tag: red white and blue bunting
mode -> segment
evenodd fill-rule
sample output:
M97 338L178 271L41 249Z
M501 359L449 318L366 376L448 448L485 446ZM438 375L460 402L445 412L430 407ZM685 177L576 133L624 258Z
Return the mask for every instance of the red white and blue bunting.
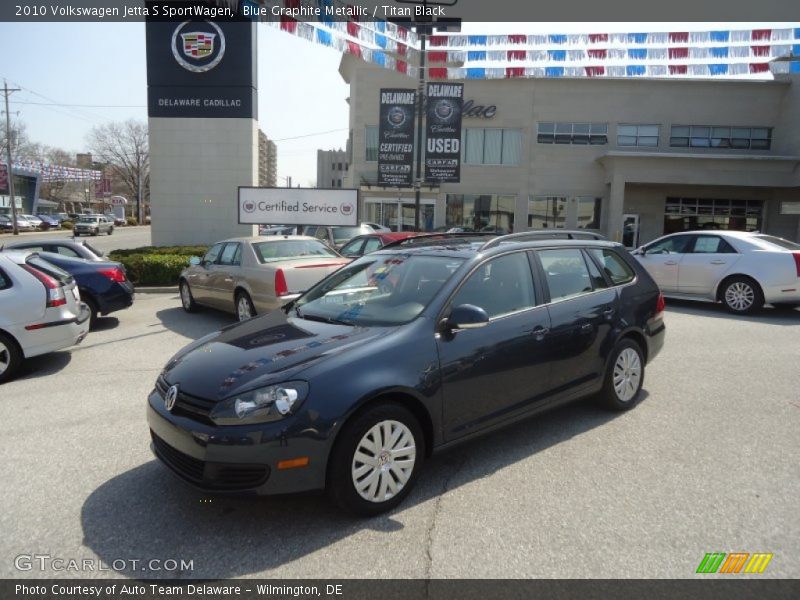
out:
M15 171L28 173L32 175L39 175L44 182L59 181L101 181L103 177L102 171L63 166L27 160L13 162L13 170ZM6 163L0 163L4 166Z
M575 77L646 78L769 78L773 74L800 73L800 28L671 32L560 34L515 34L493 35L439 34L428 36L426 58L428 79L485 79ZM288 17L264 17L263 21L286 32L315 43L333 48L379 66L415 77L420 56L420 41L414 32L382 20L336 20L322 16L317 19L305 20ZM243 0L254 5L295 9L314 7L345 7L349 6L337 0ZM789 60L774 62L776 58L798 57L798 61Z

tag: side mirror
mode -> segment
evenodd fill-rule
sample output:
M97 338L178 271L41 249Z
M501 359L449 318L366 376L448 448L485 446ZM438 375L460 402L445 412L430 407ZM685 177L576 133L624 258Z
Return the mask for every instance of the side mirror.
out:
M189 264L193 266L196 266L201 264L202 263L202 259L201 258L196 256L192 256L189 260Z
M646 249L644 246L640 246L639 248L635 250L634 254L641 256L645 256L646 254Z
M475 329L483 327L487 325L489 321L489 317L485 310L477 306L469 304L463 304L453 308L449 316L446 320L446 326L450 329Z

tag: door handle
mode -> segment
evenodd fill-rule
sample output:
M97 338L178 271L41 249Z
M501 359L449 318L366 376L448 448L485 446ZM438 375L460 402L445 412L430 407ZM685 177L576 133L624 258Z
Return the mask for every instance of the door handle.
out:
M531 332L531 333L537 341L542 341L545 337L550 331L550 329L542 326L536 326Z
M669 260L671 261L666 261L662 264L666 265L673 266L678 264L677 261L673 261Z
M726 264L726 261L722 260L714 260L709 264L718 265Z
M616 310L612 307L608 307L602 311L602 315L609 321L614 314Z
M584 323L580 328L580 332L583 333L588 333L592 332L594 328L592 324L590 323Z
M227 282L232 282L233 280L232 278L228 277L227 277L223 280Z

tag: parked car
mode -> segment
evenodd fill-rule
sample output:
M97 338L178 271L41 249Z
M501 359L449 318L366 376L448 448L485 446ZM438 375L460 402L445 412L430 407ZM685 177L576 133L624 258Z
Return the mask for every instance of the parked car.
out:
M66 213L56 213L52 216L60 222L58 223L64 222L62 221L70 220L70 215Z
M11 218L5 215L0 215L0 232L9 232L13 231L13 222Z
M392 231L390 228L380 224L371 222L364 222L360 225L369 227L372 231L377 232L383 232L387 233Z
M302 232L303 235L314 237L323 241L331 247L336 250L340 249L346 243L353 238L357 236L372 233L373 229L364 223L358 226L304 226Z
M78 286L81 298L89 307L91 319L89 327L94 327L99 316L103 316L130 307L134 300L134 288L131 282L127 279L125 270L122 264L116 262L88 260L81 258L68 257L61 254L43 252L39 255L50 263L55 265L73 276Z
M587 240L548 240L481 247L444 245L377 250L336 271L280 310L206 336L184 348L167 363L147 401L153 451L176 475L203 489L268 494L325 488L339 506L365 516L395 508L408 494L429 454L556 406L594 394L611 410L630 410L640 399L646 364L658 354L664 342L663 299L655 282L619 243Z
M36 228L34 224L27 219L21 214L17 214L16 220L17 226L17 231L32 231ZM10 230L13 230L13 222L12 217L9 215L4 217L3 221L7 222L10 227Z
M389 232L380 232L361 235L354 238L342 246L339 252L344 256L350 258L356 258L377 250L395 241L421 235L413 232Z
M73 233L76 237L84 234L88 234L96 236L101 233L105 233L109 235L113 235L114 226L113 222L109 221L104 215L82 215L74 225Z
M20 215L20 217L29 223L30 223L33 229L41 229L43 222L39 217L33 215L24 214Z
M280 225L274 226L259 226L259 235L265 236L276 235L298 235L301 228L301 226L290 225L290 226Z
M4 245L0 245L0 250L5 249L25 249L32 252L47 252L59 254L68 257L86 259L92 261L105 261L103 253L92 246L84 240L80 241L76 241L68 239L51 239L43 240L42 239L31 241L18 241L9 243Z
M25 359L63 349L81 342L88 333L90 315L88 307L80 301L80 295L74 279L67 273L47 262L35 253L24 251L0 252L0 384L13 377Z
M46 226L48 228L60 228L60 221L56 218L50 215L42 214L38 214L37 217L41 220L43 229Z
M116 226L122 226L126 225L126 219L118 216L112 213L106 213L104 216L112 223Z
M179 287L182 305L187 312L192 312L199 304L234 313L240 321L278 308L327 275L349 262L319 240L305 236L267 236L224 240L211 247L203 258L192 257L190 266L180 274Z
M732 231L711 231L704 230L667 235L641 247L633 253L658 284L667 297L723 303L730 312L742 314L751 313L768 303L778 307L793 308L800 305L800 245L784 239L759 233Z

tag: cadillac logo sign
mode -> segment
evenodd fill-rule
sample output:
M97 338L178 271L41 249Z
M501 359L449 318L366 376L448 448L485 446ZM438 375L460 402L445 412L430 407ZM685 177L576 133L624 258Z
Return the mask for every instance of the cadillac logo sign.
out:
M166 410L171 412L175 406L178 394L178 386L173 384L168 390L165 396L164 403Z
M178 64L188 71L195 73L204 73L216 67L223 58L225 51L225 37L220 27L212 21L197 22L185 21L176 28L172 36L172 53Z

